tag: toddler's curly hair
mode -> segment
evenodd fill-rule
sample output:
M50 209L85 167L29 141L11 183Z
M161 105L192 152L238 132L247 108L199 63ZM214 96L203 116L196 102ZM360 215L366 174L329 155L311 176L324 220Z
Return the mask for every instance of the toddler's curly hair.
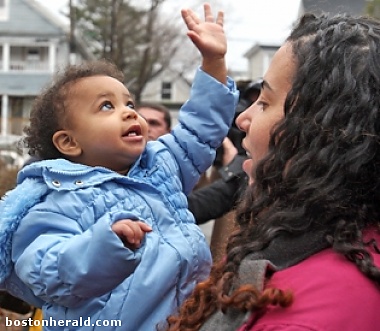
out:
M42 92L35 100L31 112L29 125L25 127L24 132L26 136L23 140L24 145L28 150L29 155L43 160L50 159L62 158L63 156L53 144L52 139L54 133L61 129L65 122L67 103L70 97L70 86L81 78L96 76L110 76L124 83L124 75L114 64L105 60L83 62L78 65L69 65L61 72L57 72L53 80Z

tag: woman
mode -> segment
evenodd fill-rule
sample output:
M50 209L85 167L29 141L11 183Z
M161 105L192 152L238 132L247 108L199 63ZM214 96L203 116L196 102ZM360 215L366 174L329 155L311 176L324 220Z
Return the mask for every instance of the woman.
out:
M252 106L238 117L237 124L246 134L243 144L251 158L242 165L250 179L250 185L238 210L237 222L240 228L230 237L225 260L214 266L208 280L199 284L176 316L168 317L168 330L212 330L289 331L314 330L374 331L380 328L380 291L379 218L380 148L379 141L380 123L380 23L371 19L342 16L329 17L306 14L300 20L284 44L275 55L263 81L260 97Z

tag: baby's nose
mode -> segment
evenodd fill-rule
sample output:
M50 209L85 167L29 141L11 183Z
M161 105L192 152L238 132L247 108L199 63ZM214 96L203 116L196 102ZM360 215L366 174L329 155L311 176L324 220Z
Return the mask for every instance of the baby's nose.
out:
M123 111L122 116L123 114L123 119L137 119L138 116L137 112L133 109L129 107L125 107L125 109Z

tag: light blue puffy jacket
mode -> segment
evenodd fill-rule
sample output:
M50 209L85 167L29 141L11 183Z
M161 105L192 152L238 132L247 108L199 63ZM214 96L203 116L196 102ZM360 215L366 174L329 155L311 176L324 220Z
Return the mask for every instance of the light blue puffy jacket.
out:
M96 330L151 331L180 305L199 281L207 277L211 262L210 251L204 237L187 208L186 194L190 192L202 173L210 166L214 158L216 149L226 134L231 123L238 97L234 82L229 80L227 86L218 82L198 69L190 97L181 109L178 124L170 134L164 136L157 141L148 143L145 151L125 176L101 167L91 167L72 163L62 159L37 162L26 167L18 175L18 186L2 203L0 210L3 223L0 227L0 259L10 253L3 250L5 220L13 226L7 228L11 233L11 262L6 264L0 276L0 281L8 291L36 305L42 305L44 318L50 324L44 330ZM112 223L123 218L130 218L145 221L154 231L147 233L141 248L130 251L111 230ZM16 209L19 216L15 219L10 216Z

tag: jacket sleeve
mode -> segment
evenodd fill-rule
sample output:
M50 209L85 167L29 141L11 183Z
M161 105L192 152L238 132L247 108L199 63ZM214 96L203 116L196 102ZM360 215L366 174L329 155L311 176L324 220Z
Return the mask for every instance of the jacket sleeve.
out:
M170 134L159 138L171 151L179 165L184 191L186 195L191 191L197 182L200 175L210 167L215 157L216 149L221 144L229 129L234 115L239 93L236 88L234 81L229 78L226 86L205 73L200 69L198 69L191 90L190 97L180 109L178 120L180 122L174 128Z
M34 210L29 212L20 224L18 231L13 236L12 259L15 264L15 270L18 277L33 291L34 295L47 302L55 303L68 307L75 307L87 299L102 295L112 290L129 276L134 271L140 260L143 246L135 251L125 248L121 241L111 229L111 220L103 217L85 231L80 226L78 222L62 215L44 210Z

